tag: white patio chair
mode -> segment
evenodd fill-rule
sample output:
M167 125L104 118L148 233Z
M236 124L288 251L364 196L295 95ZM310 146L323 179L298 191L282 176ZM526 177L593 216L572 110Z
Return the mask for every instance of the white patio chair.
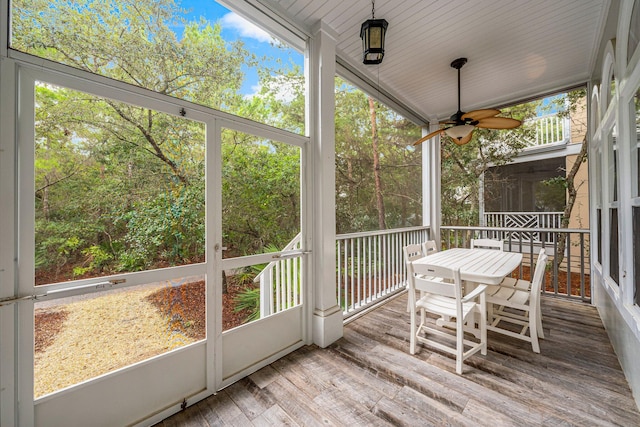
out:
M435 241L433 240L427 240L429 241L425 241L422 245L422 250L425 256L430 255L436 252L438 252L438 247Z
M538 338L544 338L542 323L540 303L540 293L548 256L547 256L543 247L538 257L532 281L518 280L505 285L487 286L486 294L486 300L488 308L488 322L487 329L496 332L515 338L531 342L534 353L540 353ZM519 333L501 326L501 322L514 324L521 327ZM498 306L497 310L493 309Z
M503 240L486 239L471 239L470 244L471 249L477 248L484 249L498 249L503 252L504 248Z
M411 306L410 354L415 354L416 342L421 343L452 354L456 356L456 372L462 375L462 365L464 360L479 351L485 356L487 351L486 304L484 292L486 285L481 285L468 295L463 296L459 270L435 266L427 266L430 276L425 278L415 275L412 263L408 262L409 284L409 299ZM449 333L429 325L426 319L426 312L433 313L442 317L455 318L455 346L446 345L447 341L453 338ZM480 341L476 342L464 337L464 326L469 320L473 325L475 313L480 319ZM418 308L421 313L421 321L417 326L416 312ZM416 295L417 290L425 293L418 300ZM431 336L438 336L445 339L436 342ZM474 301L479 298L479 303ZM465 352L465 346L469 348Z
M431 254L437 252L438 248L434 240L429 240L422 243L421 245L417 244L408 245L403 248L404 255L407 266L412 261L423 257ZM410 302L407 302L407 312L409 312L411 308ZM408 282L407 284L407 290L409 287Z

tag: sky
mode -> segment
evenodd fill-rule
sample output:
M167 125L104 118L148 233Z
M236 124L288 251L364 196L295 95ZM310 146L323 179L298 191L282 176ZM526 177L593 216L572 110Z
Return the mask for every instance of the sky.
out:
M271 46L272 36L238 15L212 0L175 0L181 7L190 11L185 17L190 21L199 20L201 16L212 23L221 22L223 39L230 41L238 39L243 41L246 49L260 57L265 56L281 59L286 64L292 60L302 68L304 56L292 48L287 51ZM245 81L240 91L244 96L249 96L259 90L257 73L255 69L251 69L245 66L242 70L245 74Z

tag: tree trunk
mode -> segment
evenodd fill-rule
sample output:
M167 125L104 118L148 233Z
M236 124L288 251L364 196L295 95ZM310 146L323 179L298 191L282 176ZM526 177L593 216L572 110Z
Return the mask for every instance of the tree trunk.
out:
M385 211L382 190L382 185L380 175L380 165L378 147L378 135L376 123L376 114L374 101L372 97L369 97L370 119L371 123L372 137L373 163L376 199L378 214L379 229L386 229L385 218Z
M568 196L567 203L564 210L560 228L568 228L572 211L577 197L577 190L575 186L575 178L581 165L584 161L587 155L587 141L585 137L582 143L581 149L573 165L566 178L566 183ZM567 235L563 235L559 240L558 245L558 251L556 265L559 266L564 259L564 254L567 243L568 237Z

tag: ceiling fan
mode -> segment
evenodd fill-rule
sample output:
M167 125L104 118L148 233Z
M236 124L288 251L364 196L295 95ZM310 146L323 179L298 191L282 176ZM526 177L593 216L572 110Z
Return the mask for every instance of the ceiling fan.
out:
M500 110L494 109L484 109L476 110L466 113L461 111L460 106L460 70L467 62L467 58L459 58L450 63L451 67L458 70L458 111L447 120L439 123L449 126L442 129L432 132L415 142L414 145L418 145L427 140L441 133L446 133L457 145L464 145L470 141L475 128L498 129L510 129L515 128L521 125L521 121L516 119L501 117L496 117L500 112Z

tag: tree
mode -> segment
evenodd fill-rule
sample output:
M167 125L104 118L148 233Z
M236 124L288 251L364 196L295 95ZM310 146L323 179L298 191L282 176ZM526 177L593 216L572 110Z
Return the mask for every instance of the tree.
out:
M370 116L372 139L373 171L375 187L376 203L378 214L378 225L381 230L386 228L385 217L385 212L382 185L380 175L380 156L378 148L378 134L376 120L376 113L375 104L373 99L370 95L368 98Z
M337 77L336 87L336 232L342 233L421 225L421 182L419 178L421 163L420 151L411 145L419 136L419 128Z
M567 192L567 202L564 209L561 224L561 228L568 228L575 203L578 194L575 179L583 163L587 161L588 148L586 136L586 131L581 143L581 148L571 168L567 173L564 182ZM586 89L578 89L567 93L566 102L556 101L559 111L560 117L569 117L572 121L572 127L583 126L586 130L586 123L579 123L586 110L585 106L586 94ZM563 262L566 245L569 235L565 234L559 239L557 252L558 256L554 261L558 266ZM578 110L583 114L577 114Z
M204 126L190 120L119 102L44 84L36 87L37 140L36 155L38 214L36 219L39 272L51 275L50 266L56 263L62 269L73 265L75 274L93 274L122 270L127 271L203 260L204 253ZM253 104L238 93L243 81L242 65L256 66L256 59L245 50L240 42L228 42L222 39L220 26L202 22L186 22L181 16L185 13L171 0L150 1L114 0L107 1L87 0L76 2L32 0L17 0L13 5L13 48L165 94L240 114L269 118L269 109L277 107L268 85L263 84L263 97ZM274 115L276 121L291 123L290 128L303 129L304 121L289 119L287 113L304 118L303 92L298 90L295 99L298 106ZM265 195L265 185L275 194L281 192L266 180L256 180L249 189ZM56 274L38 281L48 282L63 279ZM255 169L281 165L248 164ZM265 70L260 76L267 82L271 74ZM286 207L298 215L299 205ZM292 216L288 213L281 215L281 221ZM232 221L245 220L239 216ZM294 70L289 81L294 81Z

